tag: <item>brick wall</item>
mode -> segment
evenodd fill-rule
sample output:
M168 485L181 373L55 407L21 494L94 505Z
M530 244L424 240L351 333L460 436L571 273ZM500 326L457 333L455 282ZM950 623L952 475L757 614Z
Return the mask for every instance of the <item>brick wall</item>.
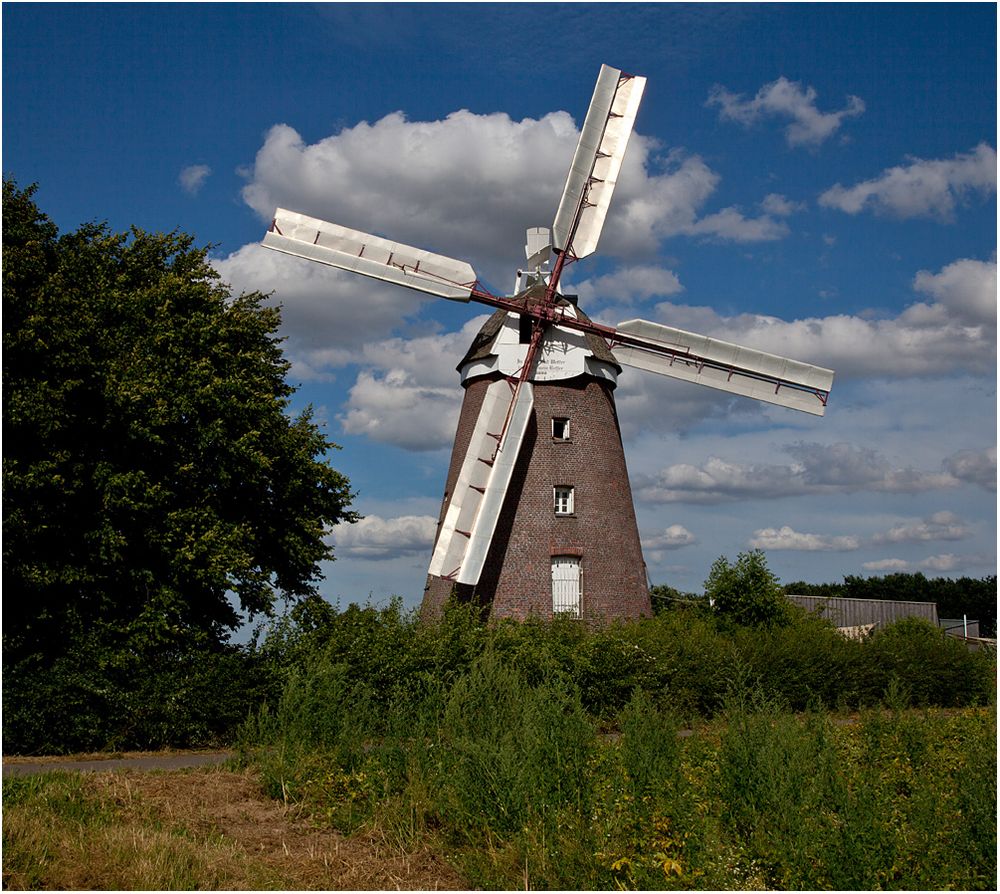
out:
M534 384L534 410L479 584L475 588L458 586L458 596L490 604L492 617L551 616L551 560L554 555L579 556L582 570L582 615L592 620L651 614L645 571L613 395L612 384L585 375L569 381ZM444 517L487 387L498 375L468 381L439 520ZM422 609L425 615L436 616L454 587L452 582L429 576ZM554 515L553 486L567 484L574 487L574 513L569 517ZM551 417L570 419L570 440L554 441L551 436Z

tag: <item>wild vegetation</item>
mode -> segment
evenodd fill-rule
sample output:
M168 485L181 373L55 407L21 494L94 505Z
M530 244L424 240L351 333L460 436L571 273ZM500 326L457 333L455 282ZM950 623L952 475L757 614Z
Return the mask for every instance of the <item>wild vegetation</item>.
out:
M335 610L314 605L293 611L258 646L284 669L284 685L278 698L243 725L238 743L243 762L257 769L272 797L303 806L319 822L347 832L377 823L408 845L431 838L472 885L494 888L521 886L568 888L989 888L996 880L996 747L994 662L919 620L900 621L865 642L846 641L827 623L784 606L781 618L749 628L702 606L682 606L649 619L590 630L570 621L484 624L472 608L453 605L439 625L421 625L397 606Z
M650 619L590 628L569 620L485 623L472 606L452 604L440 624L423 623L396 604L339 609L309 598L264 628L242 657L253 660L252 686L233 676L228 687L252 707L239 727L236 745L245 780L256 779L267 797L319 833L382 842L373 852L409 868L420 853L437 874L414 880L412 886L604 888L995 888L996 879L996 755L995 658L966 648L920 619L900 622L861 642L844 639L826 622L784 606L781 615L751 628L702 603L682 602ZM140 815L84 785L58 777L53 781L4 781L4 862L8 879L33 888L62 884L74 863L60 838L105 842L110 887L128 887L127 841L142 844L143 887L289 885L288 867L240 860L246 846L204 829L193 839L179 809L165 835L162 815ZM121 826L137 822L142 830L123 837ZM183 884L167 872L188 866Z

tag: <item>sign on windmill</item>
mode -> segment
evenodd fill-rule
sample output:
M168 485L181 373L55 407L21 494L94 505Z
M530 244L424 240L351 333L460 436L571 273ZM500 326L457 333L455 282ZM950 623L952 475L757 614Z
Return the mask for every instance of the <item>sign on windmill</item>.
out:
M596 250L646 81L602 66L552 227L527 230L527 268L518 272L513 296L496 296L484 288L470 264L278 208L263 244L272 249L453 300L479 302L496 308L458 367L465 391L423 599L422 613L437 616L450 596L483 602L494 617L550 617L556 613L598 620L651 614L646 575L613 394L622 364L822 416L834 376L830 370L644 320L630 320L613 327L596 324L558 289L564 267Z

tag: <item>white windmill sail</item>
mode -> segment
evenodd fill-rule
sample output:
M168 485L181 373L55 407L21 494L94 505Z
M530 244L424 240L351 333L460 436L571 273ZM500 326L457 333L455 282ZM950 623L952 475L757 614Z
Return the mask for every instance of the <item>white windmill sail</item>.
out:
M595 252L630 137L646 81L644 77L622 75L620 70L602 65L553 225L553 245L556 250L569 252L577 259Z
M264 236L263 245L272 249L363 275L454 300L468 301L476 281L476 272L467 263L280 208L276 210L271 229Z
M430 575L449 578L463 584L476 584L481 574L533 407L533 390L530 382L522 382L511 410L511 388L506 380L498 380L488 387L438 536L428 571ZM503 428L510 409L510 419L505 433ZM504 435L497 450L497 437Z
M613 345L613 354L619 363L817 415L823 415L834 375L831 370L701 335L643 320L630 320L620 324L615 332L633 337L647 345L625 343Z

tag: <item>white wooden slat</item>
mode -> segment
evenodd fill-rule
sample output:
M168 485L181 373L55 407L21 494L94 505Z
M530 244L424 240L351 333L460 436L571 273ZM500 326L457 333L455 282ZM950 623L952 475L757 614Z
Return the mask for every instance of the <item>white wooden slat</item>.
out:
M817 415L824 415L825 405L815 392L826 395L832 386L834 372L828 369L701 335L643 320L630 320L620 324L616 331L650 343L650 349L628 344L615 345L612 352L619 363ZM663 347L674 353L658 353L656 347Z
M475 270L468 263L283 209L276 209L273 228L265 235L262 244L268 248L373 278L454 300L469 301L476 278Z
M491 471L489 463L498 444L494 436L501 431L511 400L511 390L506 381L501 380L491 384L487 390L439 533L428 571L430 575L442 577L454 574L462 565L468 548L469 538Z
M602 65L576 150L569 171L553 226L553 246L558 250L571 252L575 257L583 258L596 250L644 90L646 78L633 76L623 78L620 70Z
M478 583L493 537L528 424L533 414L533 389L530 382L524 380L516 396L508 425L493 464L472 530L466 554L456 580L463 584L474 584Z

